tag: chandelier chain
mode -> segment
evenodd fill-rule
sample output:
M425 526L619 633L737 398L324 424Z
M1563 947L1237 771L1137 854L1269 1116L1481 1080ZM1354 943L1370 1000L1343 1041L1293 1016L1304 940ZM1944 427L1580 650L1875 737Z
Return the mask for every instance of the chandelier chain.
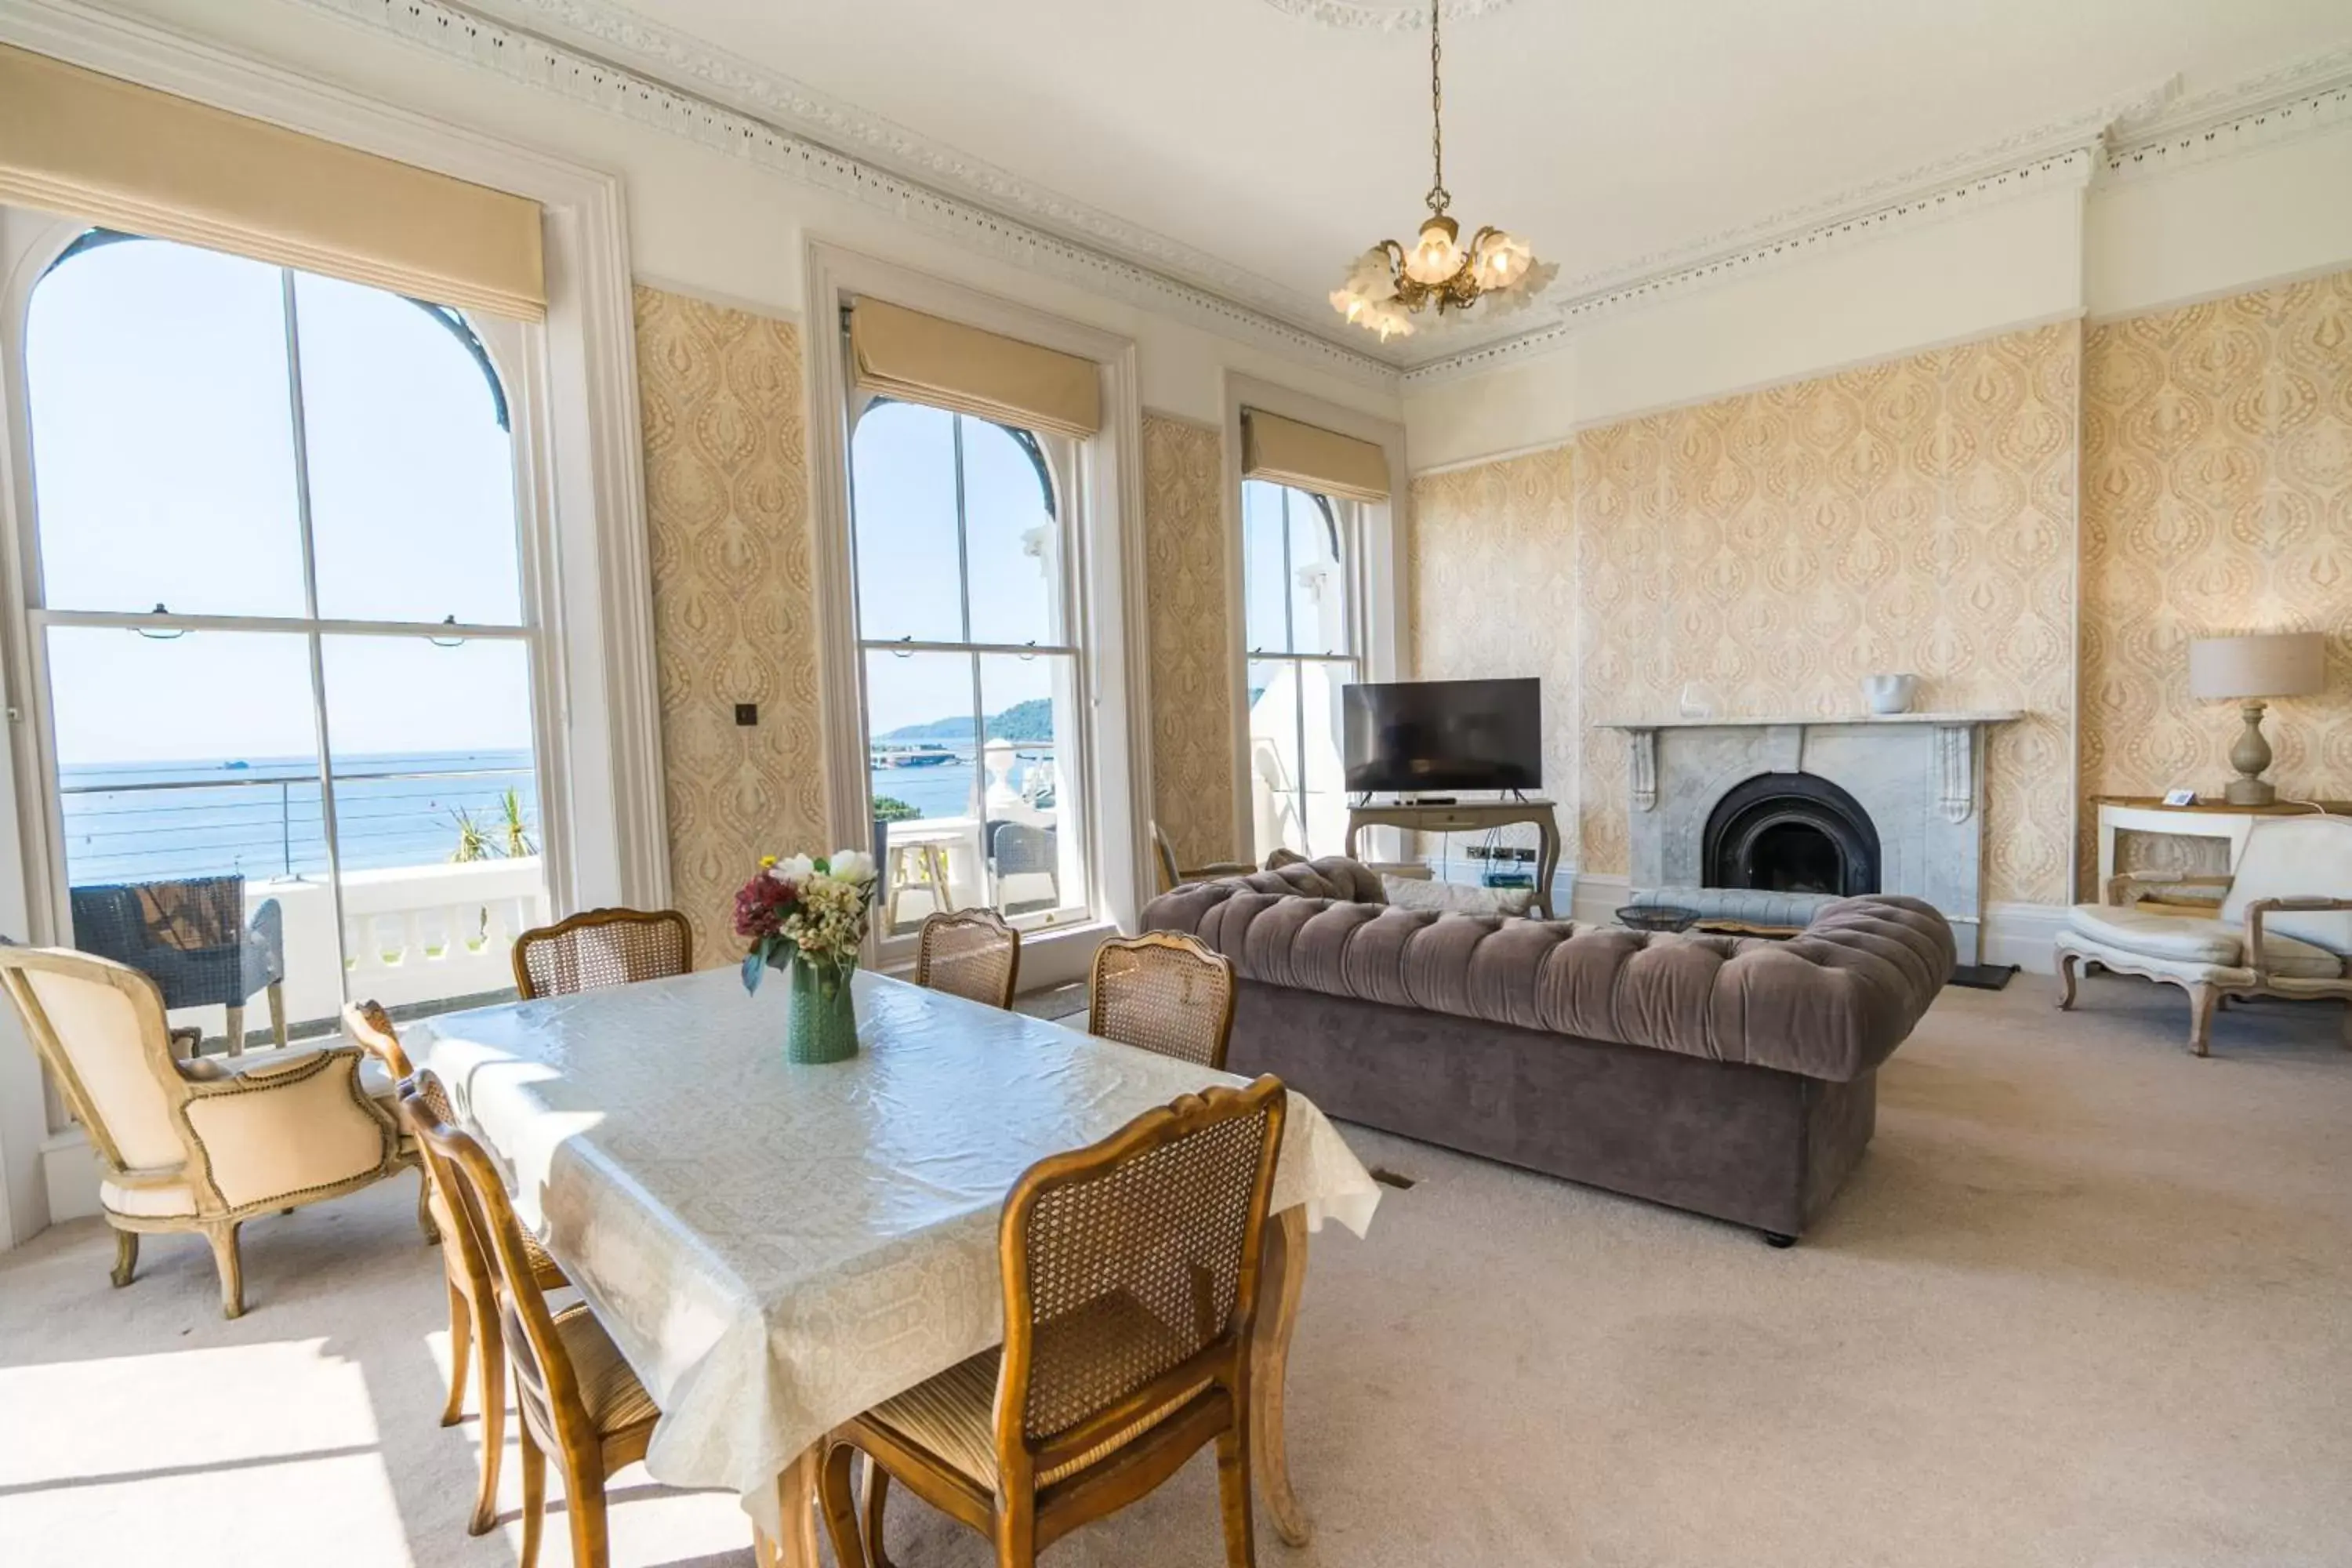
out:
M1433 0L1431 27L1433 183L1426 201L1434 214L1443 215L1450 204L1450 194L1445 188L1443 176L1443 142L1442 48L1440 32L1442 0Z

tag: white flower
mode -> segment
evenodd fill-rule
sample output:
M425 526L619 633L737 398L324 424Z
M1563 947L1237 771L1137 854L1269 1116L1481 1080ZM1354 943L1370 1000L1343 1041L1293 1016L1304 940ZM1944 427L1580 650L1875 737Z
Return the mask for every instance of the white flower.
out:
M873 880L877 874L877 866L871 855L856 849L845 848L835 851L829 860L829 875L853 884L862 884Z
M814 862L807 855L797 854L783 859L770 873L780 880L804 882L815 873Z

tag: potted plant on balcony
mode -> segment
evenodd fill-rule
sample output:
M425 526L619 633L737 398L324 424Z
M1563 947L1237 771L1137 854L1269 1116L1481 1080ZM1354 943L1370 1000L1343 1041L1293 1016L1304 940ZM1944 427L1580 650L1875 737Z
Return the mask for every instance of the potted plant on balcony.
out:
M866 935L877 870L871 855L844 848L823 859L798 855L781 860L770 856L736 897L735 930L751 943L741 966L746 992L755 993L766 968L786 969L792 984L785 1055L793 1063L824 1063L846 1059L857 1051L852 982Z

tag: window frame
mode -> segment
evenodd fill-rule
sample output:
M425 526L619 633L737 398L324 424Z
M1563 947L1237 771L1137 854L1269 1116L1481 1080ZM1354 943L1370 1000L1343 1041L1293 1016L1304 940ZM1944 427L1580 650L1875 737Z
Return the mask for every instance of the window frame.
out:
M1359 679L1365 670L1360 503L1299 487L1244 477L1243 486L1241 635L1244 647L1243 731L1248 735L1248 671L1254 664L1346 665ZM1333 540L1345 601L1345 651L1332 655L1294 651L1298 639L1296 623L1296 571L1291 550L1291 507L1295 497L1313 501ZM1266 651L1248 644L1249 560L1247 546L1247 486L1263 484L1282 495L1282 601L1289 649ZM1251 842L1251 858L1262 860L1275 847L1255 842L1255 783L1249 784L1252 812L1244 818ZM1292 795L1303 832L1307 826L1307 788L1303 766ZM1296 745L1303 762L1307 730L1306 704L1297 703ZM1316 845L1310 838L1302 848L1310 858L1341 853L1339 845ZM1345 807L1344 778L1339 794ZM1247 774L1247 755L1242 763Z
M855 446L858 426L878 406L894 403L929 407L915 400L866 391L853 384L847 390L846 448L850 472L848 557L852 589L848 614L854 627L859 692L857 756L870 757L872 724L866 700L866 661L874 652L937 653L970 657L1042 655L1070 658L1076 676L1067 770L1078 795L1077 826L1086 841L1082 865L1087 884L1083 900L1065 900L1050 910L1001 914L1028 939L1039 933L1081 926L1098 921L1093 859L1094 785L1091 679L1084 635L1082 580L1085 515L1077 443L1056 433L1035 431L942 408L951 418L993 425L1012 437L1034 464L1049 512L1061 534L1060 620L1070 641L1051 645L995 643L972 639L968 503L962 468L961 426L956 426L956 494L960 602L964 641L866 637L857 596ZM892 934L884 929L880 905L890 868L885 858L874 927L875 948L884 964L912 963L918 940L916 933ZM985 719L985 697L974 663L975 721ZM984 788L984 736L977 733L976 786ZM872 815L869 769L868 819Z
M8 415L16 492L9 523L10 590L5 605L24 675L14 685L9 714L30 743L17 747L17 797L37 803L39 843L26 848L28 925L56 942L72 931L62 783L59 774L48 632L64 627L179 633L200 631L301 637L308 660L328 882L334 907L338 957L349 989L342 879L335 820L334 753L324 680L325 639L339 636L461 638L520 642L528 651L542 881L552 908L567 908L572 826L559 811L567 768L549 669L553 661L548 626L542 493L536 479L543 459L520 415L532 406L530 386L500 365L501 352L523 362L527 326L455 312L473 332L484 368L499 378L513 463L519 613L514 625L433 623L318 616L315 554L299 401L289 409L296 433L297 542L302 559L307 615L262 616L57 609L46 605L31 447L32 394L26 354L32 303L50 272L85 247L92 225L64 217L38 223L17 254L0 348L10 391ZM299 400L300 386L293 269L256 261L278 272L290 398ZM174 243L126 235L121 243ZM23 218L22 209L0 209L0 219ZM0 247L16 226L0 223Z
M1132 925L1154 887L1147 827L1150 771L1139 366L1134 340L1084 325L900 265L813 238L803 256L805 321L833 324L859 296L875 298L1092 361L1101 377L1103 425L1093 437L1074 442L1059 497L1076 510L1071 534L1076 632L1089 682L1085 730L1089 789L1087 836L1092 920L1034 931L1023 942L1024 987L1045 986L1083 978L1101 941ZM848 513L848 409L853 376L841 333L824 329L806 333L812 508L815 550L821 703L830 817L836 844L863 847L869 842L871 780L863 751L864 726ZM887 969L901 967L899 952L877 944L874 951Z

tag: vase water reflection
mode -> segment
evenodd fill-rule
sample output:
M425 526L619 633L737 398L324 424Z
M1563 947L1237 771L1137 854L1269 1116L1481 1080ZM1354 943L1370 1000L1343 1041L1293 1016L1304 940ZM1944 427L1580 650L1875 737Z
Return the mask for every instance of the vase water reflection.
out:
M789 1005L785 1054L789 1063L807 1065L838 1062L856 1056L858 1047L853 982L856 962L829 962L795 954L774 963L789 973Z

